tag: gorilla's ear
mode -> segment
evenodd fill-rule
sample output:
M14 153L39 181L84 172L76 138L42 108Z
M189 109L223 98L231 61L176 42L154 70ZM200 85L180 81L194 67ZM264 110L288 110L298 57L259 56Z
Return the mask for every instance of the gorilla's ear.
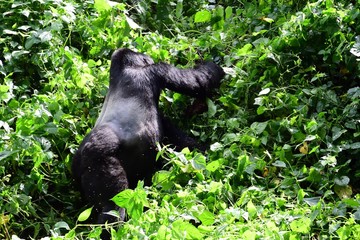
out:
M142 60L145 65L143 66L146 66L154 64L154 63L153 59L146 55L143 55L143 60Z

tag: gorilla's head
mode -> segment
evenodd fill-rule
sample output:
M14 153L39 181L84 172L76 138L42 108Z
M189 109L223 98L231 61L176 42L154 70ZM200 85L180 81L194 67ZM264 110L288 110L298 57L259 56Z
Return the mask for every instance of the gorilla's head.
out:
M154 64L154 63L153 59L148 56L144 54L138 53L126 48L122 48L117 50L112 54L111 60L112 64L111 68L114 68L113 67L122 69L126 67L130 67L134 68L139 67L143 67Z

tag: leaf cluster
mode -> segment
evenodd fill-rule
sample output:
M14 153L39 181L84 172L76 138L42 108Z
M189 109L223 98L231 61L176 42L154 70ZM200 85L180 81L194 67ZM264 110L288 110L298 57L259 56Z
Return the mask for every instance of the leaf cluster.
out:
M0 157L0 238L100 239L103 229L107 229L114 239L293 239L313 238L359 239L360 235L360 200L359 195L360 165L358 158L360 151L360 80L360 13L358 1L282 1L278 0L250 1L174 1L168 0L123 1L119 3L106 0L86 1L29 0L0 0ZM156 61L165 61L175 65L191 67L199 60L212 60L224 67L227 75L220 88L206 103L208 110L197 116L185 116L187 107L197 100L166 90L161 95L160 106L165 114L170 116L192 135L210 146L205 153L191 152L187 149L177 152L167 146L159 146L159 158L167 164L154 175L152 186L145 187L140 183L136 189L120 192L113 200L128 212L128 221L95 226L86 222L91 212L91 206L82 206L80 195L73 185L70 170L72 156L82 139L94 124L107 90L109 61L112 51L119 47L128 47L149 55Z

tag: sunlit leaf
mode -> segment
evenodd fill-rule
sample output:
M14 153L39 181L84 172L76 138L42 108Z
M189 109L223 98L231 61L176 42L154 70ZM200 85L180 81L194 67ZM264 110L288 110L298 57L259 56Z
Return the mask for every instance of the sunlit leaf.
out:
M251 53L251 49L253 48L252 44L248 43L246 44L242 47L242 48L237 51L237 55L239 56L243 56L248 54Z
M176 237L176 239L202 239L203 235L196 227L188 222L183 221L182 219L179 219L172 223L172 228L171 228Z
M90 217L93 207L89 208L80 213L80 215L78 217L78 221L82 222L85 221Z
M245 231L242 235L242 239L247 240L255 240L256 238L256 232L249 229Z
M198 216L198 217L200 221L201 221L203 225L208 226L213 224L214 222L215 217L214 214L209 211L205 210Z
M261 19L261 20L269 23L275 22L274 21L272 18L264 17L262 18Z
M206 169L207 170L211 172L213 172L217 170L220 166L221 165L219 160L215 160L217 161L213 161L207 164Z
M307 195L303 189L300 189L297 194L297 199L298 203L302 203L302 202L304 199L305 195Z
M232 15L233 10L232 7L228 6L227 6L225 10L225 19L229 19Z
M350 49L350 53L351 53L357 57L360 57L360 42L356 43L355 43L353 47Z
M223 149L223 145L221 143L217 142L213 143L210 147L211 151L219 151Z
M130 18L126 16L127 23L128 23L131 29L137 29L142 28Z
M97 11L100 12L107 11L111 9L112 8L111 5L110 5L108 0L95 0L94 2L94 6Z
M259 92L259 96L263 95L267 95L270 91L270 88L266 88L264 89Z
M252 201L249 201L247 204L247 208L246 206L247 212L248 212L250 217L253 218L257 215L257 210L255 206Z
M139 181L137 186L134 190L130 189L126 189L121 192L113 197L111 200L115 202L115 204L121 207L126 209L127 214L132 218L135 219L139 219L143 212L144 206L148 205L147 199L147 195L144 189L143 188L143 182Z
M290 227L292 231L300 233L305 233L303 234L309 233L311 224L311 222L310 218L304 217L301 218L296 220L295 220L290 223Z
M4 225L8 224L8 223L10 219L9 215L7 215L1 214L0 217L0 225Z
M75 229L71 229L67 234L66 232L65 239L75 239L76 233Z
M196 12L194 19L195 24L196 23L205 22L209 22L211 19L211 13L207 10L203 10Z

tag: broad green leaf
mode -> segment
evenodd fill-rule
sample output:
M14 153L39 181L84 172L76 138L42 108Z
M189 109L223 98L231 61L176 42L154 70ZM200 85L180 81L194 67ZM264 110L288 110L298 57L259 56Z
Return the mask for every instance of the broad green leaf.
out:
M270 88L266 88L262 90L261 90L259 94L258 93L259 96L263 95L267 95L270 91Z
M70 230L70 229L69 225L65 222L64 221L60 221L56 223L55 222L54 229L63 229Z
M80 215L78 217L78 221L82 222L85 221L90 217L93 207L89 208L80 213Z
M153 178L153 184L155 185L159 184L164 185L162 184L168 182L169 177L170 179L171 173L169 171L161 170L156 172Z
M304 233L305 234L310 232L311 221L310 218L304 217L301 218L296 220L295 220L290 223L290 227L292 231L300 233Z
M308 175L307 180L311 181L312 182L320 182L322 177L323 176L319 173L318 169L317 169L313 167L310 168L309 177Z
M176 5L176 9L175 14L177 18L178 18L182 17L183 9L183 0L178 0Z
M157 233L157 239L162 239L166 240L170 238L169 237L171 234L171 230L164 225L161 225L158 230Z
M114 201L116 205L117 205L124 208L128 205L132 198L134 193L133 194L134 190L130 189L126 189L124 190L112 198L112 201Z
M3 34L13 35L17 35L20 33L12 30L4 29L3 32Z
M179 219L172 223L172 234L176 236L174 236L175 238L173 239L201 239L203 238L203 234L193 225L188 222L183 221L182 219Z
M252 123L250 127L255 133L255 134L259 135L266 129L268 122L256 122Z
M19 151L3 151L1 152L0 153L0 161L8 157L17 152ZM1 120L0 122L1 124Z
M98 239L100 236L102 232L102 227L98 226L98 227L93 228L89 234L88 237L90 239Z
M247 230L242 234L241 239L246 240L255 240L256 238L256 232L249 229Z
M200 154L196 154L194 158L192 159L191 163L194 169L199 170L204 170L206 167L206 160L205 156L199 153Z
M222 30L224 27L224 22L225 24L224 17L224 10L223 6L219 5L217 5L213 12L214 16L212 19L214 23L212 26L214 30Z
M351 235L351 226L348 226L347 225L340 227L336 232L338 235L340 240L355 239L351 237L352 233Z
M346 133L347 131L346 129L342 129L336 126L335 125L332 129L332 140L334 141L339 138L342 134Z
M247 212L248 212L250 217L253 218L257 215L257 210L255 206L251 200L247 203L247 208L246 206Z
M334 188L335 193L342 199L347 199L351 198L351 197L353 193L351 186L345 185L347 186L343 186L335 185Z
M259 106L257 109L257 114L260 115L264 113L267 109L265 106Z
M354 214L354 218L356 221L360 221L360 210L357 210ZM359 238L360 236L360 228L359 230Z
M222 187L223 189L223 184L220 182L212 181L209 186L209 192L212 193L217 193L221 192Z
M242 48L237 51L237 55L240 56L244 56L249 54L250 52L251 54L251 49L253 48L252 44L248 43L246 44L242 47Z
M71 229L68 233L65 234L65 239L75 239L76 235L76 233L75 229Z
M196 23L205 22L209 22L211 19L211 13L207 10L204 10L200 11L195 14L194 21Z
M210 150L216 152L214 151L219 151L223 149L223 145L221 143L217 142L213 143L210 147Z
M201 221L203 225L208 226L213 224L215 219L215 218L214 214L207 210L204 210L198 217L200 221Z
M238 137L239 136L234 133L228 133L224 135L222 139L222 140L224 143L225 144L231 143L235 142L238 138Z
M115 204L121 207L126 209L127 213L131 218L135 219L139 219L143 212L144 206L148 205L147 199L147 195L144 189L143 188L143 182L139 180L138 185L135 189L136 190L128 189L127 189L121 192L112 198L111 200L115 202Z
M345 199L341 201L343 202L348 206L352 208L359 208L360 206L360 202L358 200L352 199Z
M274 22L274 19L270 18L264 17L260 19L266 22L270 23Z
M217 111L217 108L213 101L211 99L207 98L206 100L208 108L208 117L213 117Z
M240 155L238 158L238 165L236 173L239 177L242 177L244 171L247 165L248 166L250 163L249 156L245 155Z
M5 93L9 91L10 87L6 85L0 85L0 93Z
M51 33L47 31L44 31L39 34L39 38L41 42L46 42L52 39L52 35Z
M126 16L126 20L129 25L131 29L137 29L141 28L135 21L130 18Z
M112 8L108 0L95 0L94 2L94 6L97 11L97 12L101 12L110 10Z
M297 194L297 199L298 203L302 203L304 198L306 194L306 192L302 189L300 189Z
M345 176L340 176L342 177L336 177L334 182L339 186L344 186L348 185L350 181L349 177Z
M228 6L227 8L226 6L225 13L225 19L230 19L232 15L232 11L233 11L232 7Z
M351 149L360 149L360 142L354 142L356 143L352 143L350 146Z
M214 160L216 161L213 161L207 164L206 169L207 170L210 172L213 172L217 170L220 166L221 165L219 160Z
M278 160L273 163L272 164L273 166L278 167L286 168L286 163L282 161Z
M306 136L306 137L303 141L305 142L309 142L315 140L316 138L316 136L314 135L310 135Z
M314 197L310 198L304 198L304 202L305 202L310 206L315 206L320 201L320 197Z

